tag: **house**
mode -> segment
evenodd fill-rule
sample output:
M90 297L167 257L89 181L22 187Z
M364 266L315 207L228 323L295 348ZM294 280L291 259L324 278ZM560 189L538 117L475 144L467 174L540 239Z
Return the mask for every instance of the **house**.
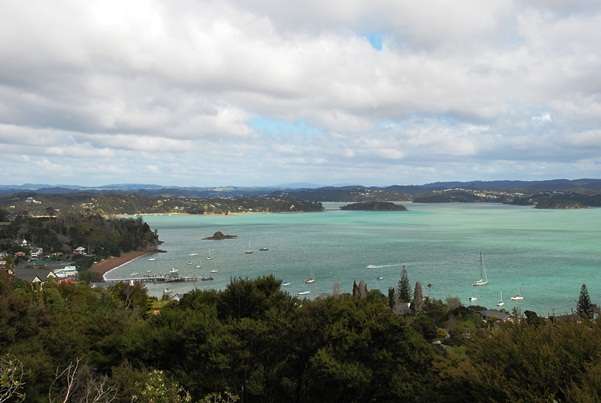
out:
M73 253L77 255L85 255L86 253L86 248L80 246L75 249L74 249Z
M70 265L68 266L63 267L65 268L54 270L54 275L55 275L57 279L77 278L78 276L78 271L76 266Z
M24 239L20 242L21 243L17 242L23 247L27 247L28 245L28 241Z
M7 265L7 264L6 260L0 260L0 269L2 269L6 267Z
M47 279L55 279L57 276L53 273L55 272L49 272L47 276L46 275Z
M33 248L30 254L32 258L38 258L42 256L43 256L43 248Z
M26 253L21 251L17 251L19 252L16 252L14 256L17 257L25 257L26 255Z
M506 312L498 310L483 310L481 311L480 312L481 318L486 321L500 321L502 322L511 321L512 318L511 315Z

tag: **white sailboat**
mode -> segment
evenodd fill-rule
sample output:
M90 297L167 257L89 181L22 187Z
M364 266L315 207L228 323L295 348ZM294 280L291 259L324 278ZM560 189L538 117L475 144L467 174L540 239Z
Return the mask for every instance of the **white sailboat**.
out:
M471 285L476 286L485 286L488 284L488 280L483 258L482 252L480 252L480 279L477 280Z
M521 287L518 294L511 297L511 300L514 301L520 301L524 300L524 298L521 291Z
M500 291L500 294L499 299L497 305L499 307L501 307L505 305L505 304L503 300L502 291Z
M212 253L212 249L209 249L208 255L206 259L209 260L213 260Z
M253 254L254 252L251 248L251 242L249 239L248 245L248 249L243 253L248 254Z

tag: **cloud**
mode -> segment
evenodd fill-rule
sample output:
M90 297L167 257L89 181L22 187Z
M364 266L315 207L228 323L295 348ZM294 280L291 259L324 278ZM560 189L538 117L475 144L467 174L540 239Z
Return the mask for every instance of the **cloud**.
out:
M437 180L456 174L456 179L590 176L600 157L582 144L596 146L601 119L601 30L601 6L585 1L427 1L419 3L393 0L308 2L287 4L270 0L172 1L61 0L57 2L3 0L0 7L0 147L12 157L0 160L0 181L53 181L26 164L19 165L20 173L14 177L16 156L27 156L68 168L56 174L73 183L83 180L75 173L87 171L85 182L145 181L190 184L266 184L292 181L376 183ZM116 171L104 169L107 159ZM85 170L93 165L99 172Z

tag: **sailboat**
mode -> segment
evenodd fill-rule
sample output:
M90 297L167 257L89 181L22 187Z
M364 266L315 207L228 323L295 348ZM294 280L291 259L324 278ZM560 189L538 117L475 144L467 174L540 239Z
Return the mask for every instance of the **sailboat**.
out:
M520 301L524 300L524 297L522 296L521 287L518 294L511 297L511 300L514 301Z
M504 306L505 304L503 300L502 291L500 291L500 296L498 301L497 306L500 307Z
M316 281L314 276L312 271L310 276L311 277L309 277L304 280L305 284L311 284L315 282Z
M476 286L485 286L488 284L488 280L483 258L482 252L480 252L480 279L477 280L471 285Z
M209 251L208 255L206 259L209 260L213 260L213 257L210 255L212 255L212 251L210 248Z
M248 245L248 249L243 253L248 254L253 254L254 252L251 248L251 242L249 239Z

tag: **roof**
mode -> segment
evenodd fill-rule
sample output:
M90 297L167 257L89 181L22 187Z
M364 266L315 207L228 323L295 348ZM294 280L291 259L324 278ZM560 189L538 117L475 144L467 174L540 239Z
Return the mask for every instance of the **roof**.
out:
M496 310L484 310L480 312L481 316L486 319L491 319L504 321L509 319L512 316L507 313L502 311Z
M25 267L21 265L17 265L14 270L16 277L22 280L28 281L32 281L35 277L44 278L49 274L49 270L41 268Z

